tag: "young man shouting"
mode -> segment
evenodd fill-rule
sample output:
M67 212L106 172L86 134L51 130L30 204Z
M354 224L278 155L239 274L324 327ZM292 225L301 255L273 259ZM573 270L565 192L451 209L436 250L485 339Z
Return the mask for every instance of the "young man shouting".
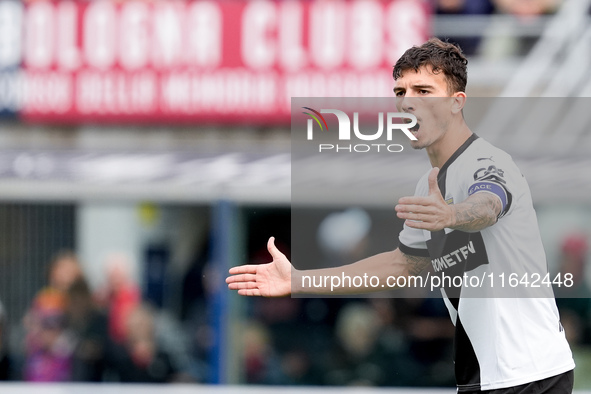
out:
M548 271L528 185L509 155L474 134L465 123L462 111L466 101L467 60L458 47L433 38L422 45L408 49L393 67L398 111L414 114L418 123L411 130L416 139L410 143L414 149L425 149L433 168L419 180L414 197L402 197L396 207L398 217L405 220L397 249L370 257L347 266L302 272L294 270L287 258L275 247L273 237L267 244L274 261L261 265L248 265L232 268L227 281L229 288L248 296L283 296L299 292L327 294L328 288L301 289L301 275L363 275L369 272L383 283L390 277L417 275L431 264L438 275L459 276L466 274L499 279L503 274L519 273L519 277ZM564 394L572 392L574 362L560 322L557 308L550 288L540 297L499 297L499 291L512 291L496 288L493 283L484 293L472 292L452 286L442 288L443 297L455 327L455 372L459 393L541 393ZM360 288L339 288L344 295L358 293Z

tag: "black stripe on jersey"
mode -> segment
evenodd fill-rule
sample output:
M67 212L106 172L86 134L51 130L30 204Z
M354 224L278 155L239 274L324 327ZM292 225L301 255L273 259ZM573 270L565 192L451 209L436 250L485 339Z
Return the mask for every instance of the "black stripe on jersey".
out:
M471 341L462 324L459 312L459 304L461 293L461 288L451 287L445 287L445 292L449 300L456 312L456 316L454 342L454 365L456 381L458 388L458 392L470 392L476 390L480 390L480 365ZM462 244L467 241L472 243L477 253L462 264L458 264L450 269L443 271L449 276L463 275L463 272L467 272L483 264L488 264L488 258L484 246L484 242L480 233L466 233L456 230L446 235L446 240L445 251L454 248L454 244Z
M440 169L438 180L447 169L474 141L479 138L474 132L452 155ZM444 190L442 190L442 195L445 195Z
M483 264L488 264L488 259L481 233L468 233L455 230L447 234L443 230L431 233L431 239L426 243L433 263L434 259L445 255L471 242L476 251L475 255L445 271L449 275L460 275ZM455 374L459 392L468 389L480 388L480 366L472 344L462 325L458 312L455 325L454 350ZM472 134L452 155L440 169L437 182L443 197L446 193L446 187L447 169L475 140L479 138L476 134ZM445 290L454 308L458 311L460 293L461 289L453 288Z
M414 248L408 246L400 242L398 247L400 251L407 255L421 257L430 257L428 249L424 249Z
M467 392L480 391L480 369L477 357L473 347L458 315L455 328L454 347L454 362L455 375L458 388L458 392ZM457 311L457 304L455 306Z

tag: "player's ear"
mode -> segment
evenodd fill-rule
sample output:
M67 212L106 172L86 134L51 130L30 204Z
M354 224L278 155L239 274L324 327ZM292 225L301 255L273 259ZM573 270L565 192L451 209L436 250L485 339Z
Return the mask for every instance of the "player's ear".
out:
M452 99L453 99L452 104L452 113L456 114L461 112L466 102L466 100L467 96L466 96L465 92L457 92L453 94Z

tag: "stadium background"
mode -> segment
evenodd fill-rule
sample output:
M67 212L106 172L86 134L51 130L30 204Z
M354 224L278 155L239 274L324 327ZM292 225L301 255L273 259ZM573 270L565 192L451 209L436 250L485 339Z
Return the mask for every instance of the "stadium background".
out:
M452 393L451 324L442 303L435 299L242 299L227 290L223 281L229 266L266 260L266 239L275 235L279 248L289 253L291 229L290 96L391 96L391 66L404 49L433 35L459 43L469 56L469 97L563 97L585 108L591 88L587 75L591 61L590 1L570 0L310 1L0 1L0 355L5 392L70 392L81 386L31 386L23 381L176 382L166 390L185 392L197 384L282 385L347 386L415 388L443 387ZM511 112L500 105L481 117L499 117L502 132L483 135L512 153L530 181L552 272L565 268L585 270L591 218L587 151L591 142L587 127L574 127L567 136L540 129L517 132L502 124L536 115ZM131 338L114 339L107 322L97 319L105 328L91 339L111 349L82 353L83 335L59 319L74 319L71 308L45 300L39 292L50 284L51 260L66 249L76 254L96 308L106 315L118 306L106 296L123 279L133 304L120 318L136 340L158 350L147 358L166 364L166 374L149 362L143 364ZM310 248L321 260L336 251L329 235L344 227L344 237L363 250L336 250L344 260L394 247L401 225L389 204L378 203L360 212L320 201L294 213L320 228L310 236ZM591 389L587 372L591 365L591 320L587 284L581 283L576 301L562 302L561 310L578 364L577 389ZM34 347L41 336L58 356L40 361ZM417 177L397 178L399 196L412 193ZM99 375L91 377L72 366L91 360ZM38 311L48 320L36 327L31 321ZM35 359L49 368L35 376ZM127 386L126 390L158 390L141 386ZM346 231L351 223L366 232ZM113 264L127 269L113 273ZM244 385L227 390L247 390Z

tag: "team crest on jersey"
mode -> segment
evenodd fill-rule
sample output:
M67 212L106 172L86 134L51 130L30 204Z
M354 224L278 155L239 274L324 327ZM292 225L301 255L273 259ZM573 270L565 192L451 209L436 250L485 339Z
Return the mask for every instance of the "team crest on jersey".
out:
M452 205L454 202L453 197L446 199L445 201L447 205Z

